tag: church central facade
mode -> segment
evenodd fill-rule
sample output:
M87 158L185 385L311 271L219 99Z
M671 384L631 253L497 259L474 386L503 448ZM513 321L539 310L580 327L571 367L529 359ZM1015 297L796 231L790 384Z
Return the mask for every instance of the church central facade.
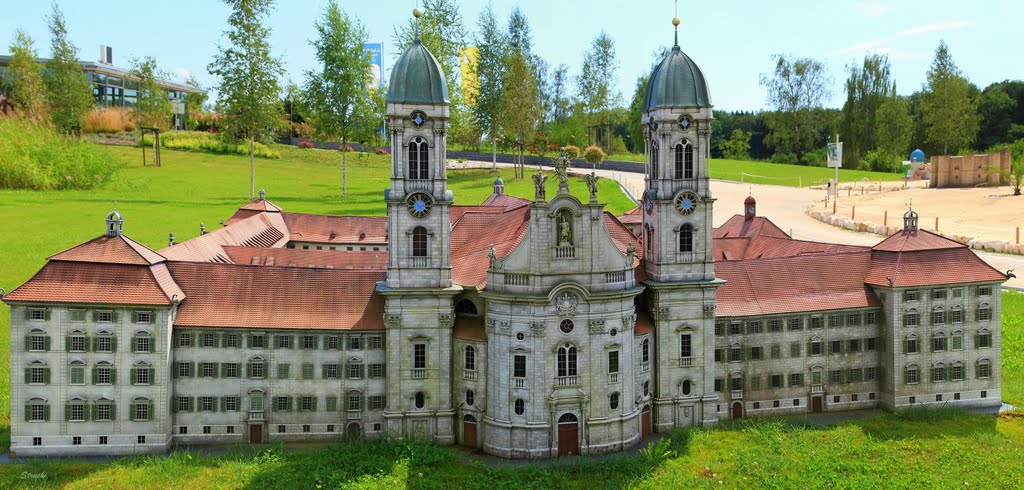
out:
M926 404L992 409L1000 407L1000 285L1006 278L960 244L917 229L916 216L909 212L904 230L869 248L794 240L758 213L752 196L724 226L715 229L708 168L712 107L706 81L697 65L676 44L654 71L646 90L642 121L647 146L646 189L638 208L618 218L603 210L594 176L588 177L589 199L579 200L569 192L568 160L559 159L555 174L535 174L533 199L508 196L501 178L481 205L458 204L447 184L446 155L449 103L445 78L432 54L416 39L393 68L386 109L391 145L390 188L383 190L387 218L288 213L262 196L238 209L224 227L155 252L125 236L121 214L110 213L104 235L52 256L32 279L2 298L12 306L12 453L17 456L153 453L176 445L328 440L384 436L426 438L441 444L460 444L508 458L541 458L622 451L654 432L714 424L722 419ZM557 191L548 196L546 179L557 179Z

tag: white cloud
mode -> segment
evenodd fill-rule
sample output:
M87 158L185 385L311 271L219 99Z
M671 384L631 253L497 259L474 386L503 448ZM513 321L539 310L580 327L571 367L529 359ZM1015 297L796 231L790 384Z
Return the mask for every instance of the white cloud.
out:
M178 67L174 69L175 73L184 80L188 80L192 75L192 73L187 69L182 67Z
M891 49L881 46L881 41L867 41L848 46L834 51L831 53L834 55L842 55L851 53L864 51L869 52L877 52L884 53L889 51Z
M958 29L970 26L975 24L975 21L971 20L960 20L951 22L938 24L927 24L909 28L896 34L899 36L908 36L925 33L946 31Z
M888 12L887 6L883 3L876 1L869 0L856 3L855 7L861 9L864 15L871 17L880 17L885 16Z

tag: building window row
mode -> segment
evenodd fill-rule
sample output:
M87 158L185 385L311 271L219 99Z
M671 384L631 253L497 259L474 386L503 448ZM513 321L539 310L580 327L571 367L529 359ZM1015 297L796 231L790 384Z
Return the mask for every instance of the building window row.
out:
M243 344L243 336L245 341L245 347L265 349L271 346L278 349L331 350L378 350L383 349L383 337L379 335L320 335L310 334L298 335L258 333L254 334L177 332L173 334L173 346L177 347L240 348Z
M73 422L85 422L90 421L103 422L117 420L117 405L114 400L107 399L89 400L77 397L64 404L64 421ZM51 414L50 405L47 401L41 398L32 398L25 404L24 411L25 422L43 422L50 421ZM153 401L144 397L134 398L129 405L129 421L148 421L153 419Z
M236 378L240 377L239 363L235 362L218 363L214 362L173 361L172 366L172 377L177 378ZM325 379L339 379L343 376L349 379L362 379L368 375L369 378L383 378L385 374L385 366L381 363L375 363L367 365L357 361L352 361L344 364L338 363L324 363L320 365L320 378ZM259 357L254 357L246 365L246 377L257 379L266 377L266 361ZM292 376L291 363L276 363L276 379L290 379ZM299 373L301 379L316 379L314 363L301 363ZM148 369L151 374L153 369Z
M845 354L869 352L873 352L878 349L879 343L875 337L825 341L817 337L813 337L806 345L806 356L820 356L826 354ZM714 350L714 356L715 362L732 362L750 360L781 359L783 350L781 344L770 344L766 355L765 346L752 346L746 347L737 342L725 347L719 347ZM803 342L790 342L789 347L788 358L798 358L803 356L804 346Z
M92 310L73 308L68 310L68 318L71 323L85 323L91 310L93 323L114 323L118 321L119 317L119 312L115 310L106 310L102 309ZM34 321L47 321L51 319L51 309L46 307L28 307L25 311L25 320ZM131 312L131 323L138 324L152 324L154 321L154 312L150 310L138 310Z
M828 326L833 328L847 326L877 325L878 315L875 311L861 311L859 312L837 313L825 315L814 315L809 317L769 318L761 318L744 320L723 318L718 319L715 324L715 336L754 334L767 333L780 333L784 331L795 331L802 330L806 327L810 329L819 329Z
M962 362L958 361L950 364L939 362L935 363L929 367L927 372L924 372L920 366L916 364L910 364L905 368L904 377L905 383L909 385L918 384L926 379L934 383L950 381L963 381L967 374L967 370ZM989 379L992 375L992 365L990 360L986 359L980 359L975 364L975 379Z

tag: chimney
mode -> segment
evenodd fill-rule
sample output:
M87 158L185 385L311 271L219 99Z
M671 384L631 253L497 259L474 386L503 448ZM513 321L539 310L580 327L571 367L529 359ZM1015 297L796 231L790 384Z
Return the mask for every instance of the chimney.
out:
M106 45L100 44L100 57L99 62L103 64L112 64L112 47Z

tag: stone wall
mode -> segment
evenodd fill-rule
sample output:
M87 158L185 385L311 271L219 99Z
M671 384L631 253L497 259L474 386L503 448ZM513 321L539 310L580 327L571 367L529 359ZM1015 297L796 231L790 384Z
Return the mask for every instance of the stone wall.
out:
M1009 148L1005 147L997 153L956 156L948 155L932 156L930 160L931 176L929 187L933 188L954 187L971 187L983 185L999 186L1008 184L1008 179L993 171L994 167L1009 172L1011 165L1011 156Z

